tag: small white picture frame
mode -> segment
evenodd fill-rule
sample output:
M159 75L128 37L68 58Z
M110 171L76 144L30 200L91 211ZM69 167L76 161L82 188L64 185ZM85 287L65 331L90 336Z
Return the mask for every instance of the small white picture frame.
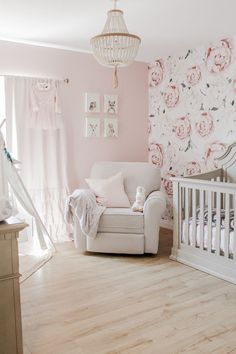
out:
M118 119L114 118L105 118L104 121L104 136L105 138L109 138L118 137Z
M96 93L86 93L85 96L85 112L88 113L100 113L100 94Z
M86 123L85 136L88 137L100 137L100 119L98 118L92 118L88 117L90 118L86 118Z
M108 94L104 95L104 112L105 114L114 115L118 114L118 95L106 95Z

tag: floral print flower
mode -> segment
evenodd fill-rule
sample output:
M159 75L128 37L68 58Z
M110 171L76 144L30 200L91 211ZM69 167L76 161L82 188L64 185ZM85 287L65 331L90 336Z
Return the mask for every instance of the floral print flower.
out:
M212 73L218 73L222 71L229 66L229 65L231 61L231 49L232 47L230 41L226 39L222 39L218 44L212 46L207 49L206 59L206 63L208 70Z
M179 100L179 90L176 85L172 84L167 87L164 94L164 99L165 103L168 108L172 108L175 107Z
M163 78L164 69L163 62L162 60L156 60L154 65L150 67L149 68L149 86L151 87L155 87L159 85L162 82Z
M218 168L218 164L216 160L219 157L223 155L226 150L226 146L224 143L217 141L215 142L214 142L209 146L208 147L205 154L205 158L207 169L209 170L214 168Z
M173 182L169 179L172 177L176 177L176 174L172 172L168 172L163 179L163 186L168 196L174 195L173 194Z
M199 66L195 65L188 69L187 74L187 81L190 86L194 86L195 85L200 81L201 77L201 71Z
M196 130L198 134L202 137L207 137L213 130L213 120L211 116L208 112L203 112L200 117L196 124Z
M177 119L173 129L175 133L175 135L178 139L183 140L187 139L190 135L191 131L191 124L188 115L181 117Z
M149 155L151 163L155 164L156 166L161 167L163 166L163 146L160 144L154 142L149 144Z
M186 175L189 176L195 175L201 173L201 169L199 163L195 161L190 161L192 162L188 162L186 166Z

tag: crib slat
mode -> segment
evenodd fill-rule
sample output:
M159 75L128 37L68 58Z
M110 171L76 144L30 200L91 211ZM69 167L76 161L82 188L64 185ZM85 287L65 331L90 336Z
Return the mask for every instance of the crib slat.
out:
M200 190L200 211L199 215L200 219L200 249L203 249L204 243L204 191L202 190Z
M225 231L224 248L224 255L227 259L229 256L229 229L230 217L229 213L230 211L229 194L227 193L225 193Z
M192 238L193 246L196 247L196 189L192 189Z
M187 188L185 188L185 232L186 230L185 234L186 238L185 239L185 244L189 245L189 189Z
M220 192L216 192L216 254L219 255L220 255L220 247L221 229L221 194Z
M212 250L212 192L210 191L208 191L208 202L207 200L208 206L208 232L207 230L208 238L208 242L207 249L210 254Z

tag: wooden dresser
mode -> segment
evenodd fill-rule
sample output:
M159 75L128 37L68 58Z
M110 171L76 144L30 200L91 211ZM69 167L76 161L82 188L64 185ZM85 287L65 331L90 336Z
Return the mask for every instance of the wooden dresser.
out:
M19 232L25 228L27 224L19 222L16 218L11 218L6 221L0 223L0 354L23 354L22 333L20 299L19 276L18 243L17 239Z

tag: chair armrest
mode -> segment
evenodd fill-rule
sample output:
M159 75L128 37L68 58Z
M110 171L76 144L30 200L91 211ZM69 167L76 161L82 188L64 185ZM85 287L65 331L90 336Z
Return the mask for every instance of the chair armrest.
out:
M145 253L152 253L156 254L158 250L159 238L159 233L160 223L161 217L166 208L166 198L163 192L159 191L153 191L148 197L145 202L144 207L144 225L145 247Z
M157 203L161 210L160 209L161 214L165 211L166 207L166 197L164 193L160 191L155 191L151 193L150 193L145 202L144 207L144 214L145 212L145 208L146 210L151 207L150 206L154 203L156 205Z

